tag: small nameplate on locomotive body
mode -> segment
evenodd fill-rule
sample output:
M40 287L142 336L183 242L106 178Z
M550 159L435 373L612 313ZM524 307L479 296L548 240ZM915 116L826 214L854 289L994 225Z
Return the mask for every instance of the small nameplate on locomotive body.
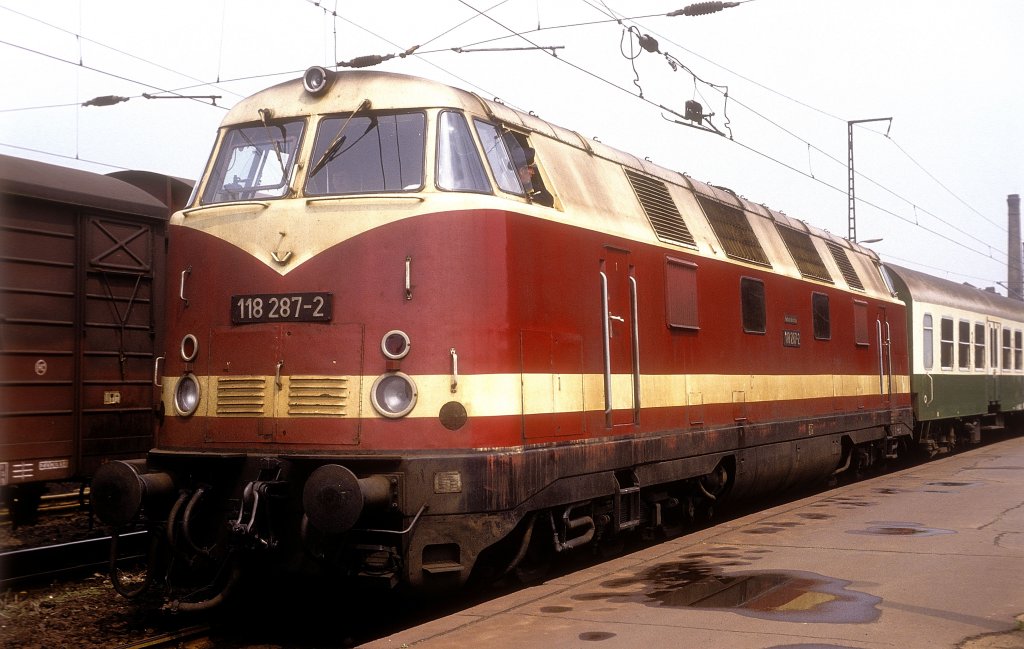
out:
M332 320L333 298L332 293L312 292L311 293L234 295L231 299L231 321L235 324L281 322L313 322L328 321Z

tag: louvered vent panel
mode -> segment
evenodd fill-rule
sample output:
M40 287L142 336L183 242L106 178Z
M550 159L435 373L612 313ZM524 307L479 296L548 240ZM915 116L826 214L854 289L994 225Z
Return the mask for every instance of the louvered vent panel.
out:
M741 210L701 195L697 195L698 201L703 209L725 252L728 257L742 260L756 264L771 267L762 247L748 221L745 213Z
M863 291L864 287L847 255L846 251L839 245L833 242L827 241L826 244L848 285L854 289Z
M791 255L796 263L803 277L807 277L829 282L833 281L831 275L825 266L809 234L776 223L777 229Z
M343 417L347 415L346 411L349 394L348 378L337 377L292 376L289 381L288 404L288 415L293 416L328 416Z
M266 378L262 377L226 377L222 376L217 378L217 414L228 416L260 416L264 414L265 410Z
M695 242L664 183L657 179L643 175L629 169L625 169L626 174L649 220L659 239L668 242L691 247L696 247Z

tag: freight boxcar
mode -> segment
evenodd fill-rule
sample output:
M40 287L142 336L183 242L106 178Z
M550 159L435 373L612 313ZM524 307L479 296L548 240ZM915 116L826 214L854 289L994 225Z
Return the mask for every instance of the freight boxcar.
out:
M166 222L169 212L185 202L192 186L186 181L148 172L121 172L123 179L7 156L0 156L0 482L16 520L30 519L45 482L88 478L103 461L143 456L151 445L154 399L152 368L155 350L162 349L162 311Z

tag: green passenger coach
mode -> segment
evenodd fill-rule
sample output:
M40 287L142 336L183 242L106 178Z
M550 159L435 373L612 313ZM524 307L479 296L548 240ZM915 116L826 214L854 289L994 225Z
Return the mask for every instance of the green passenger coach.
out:
M896 295L906 303L911 356L911 392L920 443L932 452L954 447L959 442L978 441L982 427L1002 428L1004 414L1024 410L1024 302L965 284L960 284L908 269L887 264L886 269Z

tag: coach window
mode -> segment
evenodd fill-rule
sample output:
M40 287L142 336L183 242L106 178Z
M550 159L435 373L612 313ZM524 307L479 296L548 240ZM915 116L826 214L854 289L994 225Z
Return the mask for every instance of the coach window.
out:
M829 298L827 294L814 292L812 295L813 330L815 339L822 340L831 340L830 311Z
M970 322L965 320L959 320L958 325L957 355L958 365L958 369L965 371L970 371L971 351L971 342L970 340L971 326Z
M985 367L985 323L976 322L974 325L974 367L975 371L984 371Z
M1003 328L1002 333L1002 346L1003 350L1002 361L1002 368L1008 370L1013 370L1013 356L1012 345L1011 330L1007 328Z
M868 303L860 300L854 300L853 306L854 310L854 328L855 342L857 346L870 346L870 337L868 323Z
M688 329L695 330L699 328L696 273L698 266L690 262L672 258L666 258L666 315L668 327L672 329Z
M743 276L741 280L741 299L743 328L746 333L766 334L766 314L765 289L763 281Z
M934 363L934 342L933 319L932 315L926 313L923 317L922 355L924 368L926 370L932 370Z
M420 112L392 114L356 114L324 118L320 123L313 149L312 161L306 185L306 195L319 195L417 191L422 188L424 176L425 134L426 116Z
M437 153L437 164L436 181L439 188L445 190L491 193L491 186L470 130L463 114L452 111L442 111L439 117Z
M953 370L954 337L954 333L953 318L943 317L940 321L940 367L945 370Z

